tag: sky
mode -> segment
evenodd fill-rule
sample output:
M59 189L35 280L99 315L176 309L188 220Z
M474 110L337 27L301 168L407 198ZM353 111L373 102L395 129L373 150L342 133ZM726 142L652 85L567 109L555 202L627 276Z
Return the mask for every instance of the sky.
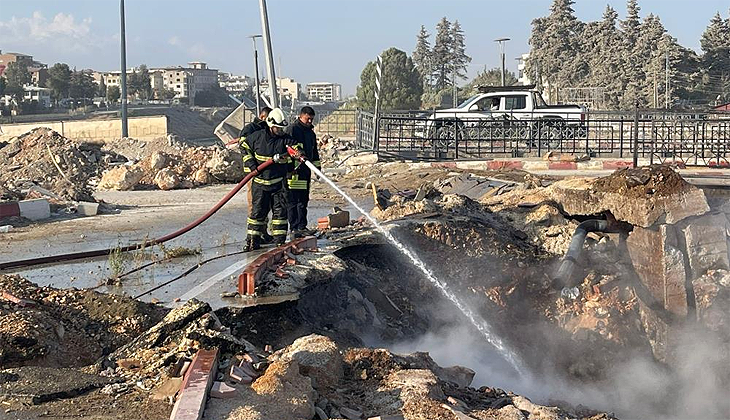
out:
M506 58L507 68L516 72L517 57L528 51L532 19L548 14L553 0L268 0L268 11L277 76L291 77L304 85L309 82L326 81L342 84L344 95L354 94L363 67L383 50L393 47L412 53L421 24L433 35L437 23L444 16L451 21L459 20L465 33L467 53L473 58L468 70L470 78L484 68L498 67L500 61L496 38L507 37ZM254 71L252 42L247 36L262 33L258 0L125 0L128 68L146 63L149 67L186 65L189 61L203 61L220 71L252 75ZM72 67L107 71L119 68L119 0L0 0L0 50L25 53L44 63L65 62ZM729 0L639 0L642 17L652 13L659 16L670 33L683 45L698 51L700 37L716 11L727 19L730 8ZM615 8L622 19L625 15L625 0L576 0L573 8L581 21L599 20L607 4ZM262 47L259 40L260 66L264 70Z

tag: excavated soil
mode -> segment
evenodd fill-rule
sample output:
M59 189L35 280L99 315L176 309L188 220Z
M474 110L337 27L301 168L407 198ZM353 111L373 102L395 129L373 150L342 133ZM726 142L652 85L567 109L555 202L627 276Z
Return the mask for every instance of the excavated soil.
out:
M645 198L650 195L663 196L667 196L685 191L691 188L691 184L684 180L677 172L667 165L651 165L651 166L636 168L626 168L618 170L608 176L596 179L592 184L592 190L598 192L608 192L622 195L634 198Z
M24 301L20 303L14 303L6 298L0 299L0 368L19 366L80 367L92 363L145 331L161 319L165 311L155 306L125 297L75 289L61 290L48 287L40 287L18 276L10 275L0 275L0 290Z

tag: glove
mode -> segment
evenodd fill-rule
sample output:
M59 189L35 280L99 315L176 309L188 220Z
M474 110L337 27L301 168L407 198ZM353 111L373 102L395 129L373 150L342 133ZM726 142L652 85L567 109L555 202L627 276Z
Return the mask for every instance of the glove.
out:
M287 160L286 156L284 156L278 153L273 156L273 160L275 163L282 164L287 163Z

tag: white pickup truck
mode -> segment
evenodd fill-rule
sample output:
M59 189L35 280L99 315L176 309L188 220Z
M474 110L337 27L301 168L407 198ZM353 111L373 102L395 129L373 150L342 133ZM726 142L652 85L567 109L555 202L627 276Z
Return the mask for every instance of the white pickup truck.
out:
M490 139L502 137L539 141L544 145L553 148L559 147L562 140L569 138L582 138L586 136L586 108L576 105L548 105L534 85L528 86L480 87L480 93L473 96L454 108L438 110L429 116L427 126L428 137L442 140L453 139L455 135L465 139Z

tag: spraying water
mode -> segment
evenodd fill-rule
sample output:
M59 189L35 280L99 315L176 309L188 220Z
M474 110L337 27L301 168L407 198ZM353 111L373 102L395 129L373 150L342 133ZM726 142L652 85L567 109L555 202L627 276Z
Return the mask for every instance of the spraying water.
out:
M491 326L483 319L477 315L458 298L454 293L450 291L447 285L436 277L416 255L407 248L399 241L387 230L380 225L376 219L366 212L351 198L319 170L310 161L304 161L310 170L326 182L333 188L364 216L402 253L423 273L425 277L441 291L469 320L483 335L488 342L497 349L504 358L509 362L519 375L524 376L524 371L521 363L518 358L493 331Z

